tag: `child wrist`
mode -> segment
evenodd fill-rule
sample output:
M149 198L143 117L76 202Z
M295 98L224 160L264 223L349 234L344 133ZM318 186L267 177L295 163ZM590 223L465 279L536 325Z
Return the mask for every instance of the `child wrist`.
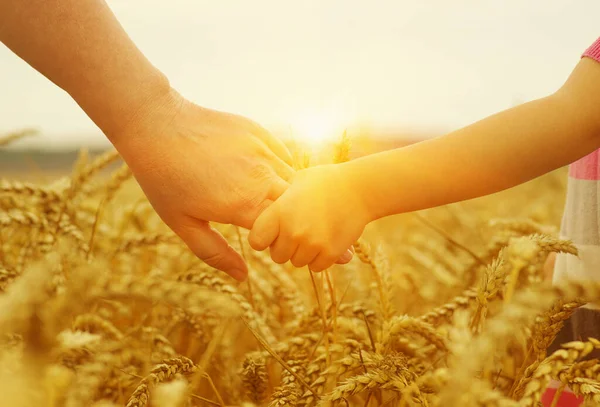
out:
M370 185L370 178L359 161L351 161L340 165L344 173L343 175L343 179L347 180L349 194L354 197L358 211L360 212L360 217L366 224L378 218L378 205L376 201L372 199L371 193L372 185Z

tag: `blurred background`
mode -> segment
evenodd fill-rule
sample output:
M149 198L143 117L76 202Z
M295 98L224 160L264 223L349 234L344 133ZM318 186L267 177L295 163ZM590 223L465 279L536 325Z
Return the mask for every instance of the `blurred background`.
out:
M271 0L240 1L162 0L107 0L112 9L135 42L181 93L202 106L237 113L254 119L284 139L293 139L317 145L339 137L346 128L359 154L402 145L448 132L513 105L550 94L562 84L584 51L600 34L597 23L600 10L598 0L493 1L457 0L403 1L313 0L293 1ZM25 128L37 128L39 135L21 140L0 153L0 175L10 171L58 168L71 165L77 148L103 149L109 145L104 137L71 98L0 44L0 135Z

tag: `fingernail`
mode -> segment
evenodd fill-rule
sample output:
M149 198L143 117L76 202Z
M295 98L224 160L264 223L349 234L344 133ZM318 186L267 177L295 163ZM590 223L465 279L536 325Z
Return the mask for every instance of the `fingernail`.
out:
M349 249L340 257L340 261L347 263L347 262L351 261L353 257L353 253Z

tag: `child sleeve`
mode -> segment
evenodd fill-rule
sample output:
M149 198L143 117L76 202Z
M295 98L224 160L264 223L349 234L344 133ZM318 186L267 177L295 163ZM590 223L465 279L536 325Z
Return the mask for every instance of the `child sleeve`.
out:
M582 57L587 57L595 60L599 62L600 62L600 37L583 53Z

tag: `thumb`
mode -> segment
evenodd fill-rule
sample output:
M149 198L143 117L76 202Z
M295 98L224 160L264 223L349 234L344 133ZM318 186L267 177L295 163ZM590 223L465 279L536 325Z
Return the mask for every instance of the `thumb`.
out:
M268 197L273 201L277 200L290 186L290 184L278 176L276 176L271 180L271 184L269 189L269 193Z
M258 217L277 199L291 186L285 181L276 175L270 181L270 183L267 198L258 205L252 208L249 208L236 214L235 218L232 223L247 229L252 229Z
M232 277L239 281L245 280L248 273L248 269L241 256L229 245L225 239L219 232L212 228L208 222L202 221L196 226L187 226L178 230L178 234L194 254L201 259L207 264L217 269L224 271Z
M264 250L272 244L279 235L279 213L277 209L277 203L273 203L265 209L262 212L257 218L253 225L248 237L249 245L255 250L260 251Z

